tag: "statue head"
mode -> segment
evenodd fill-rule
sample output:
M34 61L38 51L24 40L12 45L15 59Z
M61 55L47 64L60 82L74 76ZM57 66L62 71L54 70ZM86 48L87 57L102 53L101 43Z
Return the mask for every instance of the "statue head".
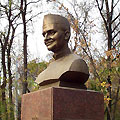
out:
M55 53L59 52L60 50L61 52L61 49L66 47L66 48L68 47L68 43L70 36L70 25L67 19L66 18L59 15L51 14L46 15L44 16L43 25L43 36L45 37L44 42L48 49L49 50Z

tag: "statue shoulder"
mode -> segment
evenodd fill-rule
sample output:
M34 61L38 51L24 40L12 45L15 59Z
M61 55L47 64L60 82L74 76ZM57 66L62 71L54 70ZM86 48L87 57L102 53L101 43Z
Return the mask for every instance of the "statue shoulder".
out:
M85 61L79 57L80 58L75 59L72 63L70 67L69 71L76 71L81 72L86 74L90 74L89 73L88 67Z

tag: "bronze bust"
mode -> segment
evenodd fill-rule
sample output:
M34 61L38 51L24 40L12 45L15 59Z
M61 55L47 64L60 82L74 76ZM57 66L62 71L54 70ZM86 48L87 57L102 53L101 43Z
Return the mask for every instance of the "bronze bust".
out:
M43 72L39 74L36 80L36 81L40 86L40 88L45 88L51 86L72 87L70 88L81 88L85 89L86 88L84 84L88 79L89 78L89 74L88 67L84 60L82 59L77 55L71 52L68 46L68 42L70 38L71 33L70 32L70 25L67 19L66 18L59 15L51 14L49 14L44 16L43 25L43 36L45 37L44 42L47 47L47 49L53 52L54 52L53 58L54 56L55 61L51 62L47 68Z

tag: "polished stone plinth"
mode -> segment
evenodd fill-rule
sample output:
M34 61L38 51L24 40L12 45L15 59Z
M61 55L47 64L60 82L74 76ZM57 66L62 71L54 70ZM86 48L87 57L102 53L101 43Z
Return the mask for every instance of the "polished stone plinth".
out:
M24 120L104 120L104 103L103 94L98 92L82 90L76 89L53 87L52 88L42 89L44 90L39 90L35 92L23 95L22 98L21 119Z

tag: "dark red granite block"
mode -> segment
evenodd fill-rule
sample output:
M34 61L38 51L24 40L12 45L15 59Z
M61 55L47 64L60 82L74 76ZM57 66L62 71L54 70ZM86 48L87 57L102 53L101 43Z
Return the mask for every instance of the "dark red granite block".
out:
M22 120L104 120L104 101L103 96L102 94L98 92L75 89L54 87L53 88L49 88L44 90L39 90L39 91L24 95L23 94L22 101L22 114L21 116Z
M89 91L81 90L69 89L65 89L53 88L53 120L104 120L104 99L102 94L98 92Z
M22 98L21 114L21 119L24 120L51 120L52 116L51 116L52 114L51 113L52 107L51 102L52 104L51 98L52 94L51 93L51 89L46 89L48 90L41 90L41 91L39 90L35 92L23 95Z

